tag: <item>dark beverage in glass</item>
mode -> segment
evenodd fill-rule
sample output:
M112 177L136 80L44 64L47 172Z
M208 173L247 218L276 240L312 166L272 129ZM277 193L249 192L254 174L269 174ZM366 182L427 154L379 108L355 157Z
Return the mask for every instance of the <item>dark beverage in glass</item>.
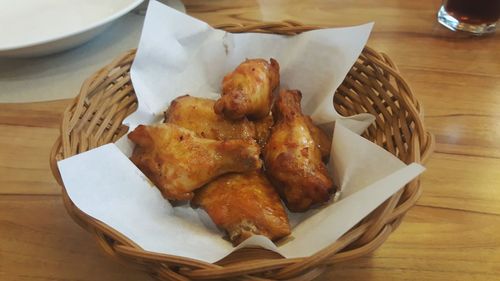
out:
M500 16L500 0L445 0L438 13L438 21L449 29L467 31L479 35L494 32L496 27L496 24Z

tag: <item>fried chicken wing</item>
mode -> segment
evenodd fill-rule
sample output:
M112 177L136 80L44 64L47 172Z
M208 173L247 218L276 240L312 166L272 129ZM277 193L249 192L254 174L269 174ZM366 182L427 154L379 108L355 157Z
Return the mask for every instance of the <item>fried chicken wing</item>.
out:
M203 98L193 97L187 95L176 98L172 101L168 109L165 113L165 123L172 123L193 131L200 137L218 140L241 139L248 139L255 138L255 127L253 123L245 118L237 120L231 120L227 119L222 116L215 113L214 108L215 100Z
M252 235L263 235L272 240L276 240L290 234L290 227L286 213L278 195L274 188L261 171L254 171L242 174L232 173L222 176L211 182L203 188L197 191L192 201L192 205L202 207L208 214L215 224L227 231L229 238L234 245L238 245Z
M327 162L329 158L330 154L332 141L324 131L313 123L312 119L308 116L304 116L308 127L311 134L311 136L317 145L321 153L321 154L323 161Z
M220 175L231 172L245 172L260 169L262 164L259 158L260 150L258 144L253 140L235 140L219 141L196 137L194 132L173 124L158 124L160 125L148 126L140 125L127 136L136 144L131 160L159 189L165 198L173 200L187 200L192 198L194 190L202 186Z
M328 201L334 188L333 183L327 172L326 166L321 160L321 153L310 132L306 118L302 113L300 105L301 93L296 90L281 90L275 105L275 116L276 122L264 150L264 157L266 172L279 191L288 207L291 211L300 212L305 211L316 204Z
M247 60L239 65L235 70L224 77L222 85L222 96L216 102L214 108L215 112L231 119L239 119L246 116L252 119L258 119L266 117L270 111L273 97L272 92L279 84L279 63L272 58L269 63L262 59Z

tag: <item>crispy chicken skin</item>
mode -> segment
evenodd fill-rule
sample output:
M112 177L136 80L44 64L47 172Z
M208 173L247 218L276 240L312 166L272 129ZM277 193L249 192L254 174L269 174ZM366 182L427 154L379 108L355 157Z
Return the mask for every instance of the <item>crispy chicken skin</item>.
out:
M281 238L290 234L290 227L284 207L277 193L264 174L260 171L255 171L242 174L236 173L231 173L220 177L210 183L203 188L196 191L195 196L191 202L195 206L200 206L206 211L216 225L227 231L229 238L235 246L239 244L252 235L263 235L272 240L276 240Z
M321 153L310 132L307 119L302 113L300 103L302 94L296 90L282 90L278 96L273 113L276 121L264 150L264 160L267 174L278 189L289 209L295 212L302 212L308 210L311 206L328 201L330 197L330 193L334 191L333 182L329 176L325 165L321 160Z
M164 197L171 200L187 200L192 198L194 190L223 174L231 172L245 172L260 169L262 164L259 158L260 150L258 144L253 140L235 140L219 141L196 137L196 133L173 124L160 124L152 126L139 125L135 130L128 135L129 139L136 144L131 160L159 189Z
M248 139L255 138L255 127L253 123L245 118L237 120L231 120L215 113L213 108L216 100L194 97L186 95L177 98L172 101L168 109L165 113L165 123L171 123L193 131L200 137L218 140L243 139Z
M332 141L324 131L313 123L312 119L308 116L305 116L305 120L309 129L311 136L317 145L321 153L321 154L323 161L327 162L329 158L330 154Z
M258 144L263 148L268 139L271 132L271 128L272 128L274 124L274 120L271 111L267 116L261 119L257 120L256 119L253 123L255 124L255 138Z
M215 112L224 116L230 119L239 119L245 117L252 119L258 119L266 117L269 113L271 108L273 97L272 91L279 85L279 63L275 60L270 58L270 63L262 59L248 59L239 65L235 70L224 77L222 84L222 96L216 102L214 108Z

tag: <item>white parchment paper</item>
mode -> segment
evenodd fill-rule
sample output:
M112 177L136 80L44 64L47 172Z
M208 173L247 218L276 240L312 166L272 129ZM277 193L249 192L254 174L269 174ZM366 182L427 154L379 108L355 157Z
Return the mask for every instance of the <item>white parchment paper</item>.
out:
M133 129L138 125L159 122L163 112L174 98L183 94L216 98L223 76L246 58L276 58L281 66L281 87L301 90L303 94L303 111L310 114L315 122L331 129L333 121L337 121L332 140L332 150L329 169L338 181L342 191L340 201L303 214L291 214L292 239L278 247L264 236L253 236L238 247L258 246L273 250L287 257L299 257L311 255L333 242L408 182L420 174L425 168L417 164L406 165L389 153L358 135L375 119L372 115L364 114L348 118L340 117L332 107L333 94L359 55L367 40L372 24L346 28L327 29L308 32L292 37L262 34L232 34L213 29L204 23L151 0L138 51L131 70L132 80L139 102L139 109L124 121ZM184 206L172 207L128 158L133 147L126 137L114 144L109 144L58 162L65 186L71 199L82 211L114 228L148 251L170 254L214 262L235 250L232 245L222 238L223 233L215 227L203 212Z

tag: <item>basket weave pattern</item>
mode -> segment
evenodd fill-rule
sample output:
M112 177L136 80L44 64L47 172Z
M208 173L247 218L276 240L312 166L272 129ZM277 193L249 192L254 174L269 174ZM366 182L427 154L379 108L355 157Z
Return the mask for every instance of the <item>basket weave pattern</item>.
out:
M137 100L131 83L129 71L135 55L135 49L121 56L86 80L79 94L67 108L62 116L61 133L52 150L50 158L51 168L56 179L62 187L64 204L71 217L81 226L95 236L98 243L106 252L120 261L146 271L159 280L194 280L217 279L246 280L276 280L297 278L293 280L311 280L323 272L326 266L339 262L357 258L373 251L380 246L401 222L406 212L415 204L421 193L419 179L412 181L334 243L312 256L305 258L286 259L275 253L261 249L243 249L214 264L177 256L147 252L119 233L82 212L69 199L57 168L57 161L117 140L127 132L128 128L122 124L122 120L137 109ZM433 136L424 129L420 105L388 56L366 47L337 91L333 103L336 110L344 116L367 112L376 116L376 122L367 129L363 136L390 152L406 163L424 163L433 149ZM230 32L256 32L292 35L319 28L289 21L281 23L250 25L223 25L217 27Z

